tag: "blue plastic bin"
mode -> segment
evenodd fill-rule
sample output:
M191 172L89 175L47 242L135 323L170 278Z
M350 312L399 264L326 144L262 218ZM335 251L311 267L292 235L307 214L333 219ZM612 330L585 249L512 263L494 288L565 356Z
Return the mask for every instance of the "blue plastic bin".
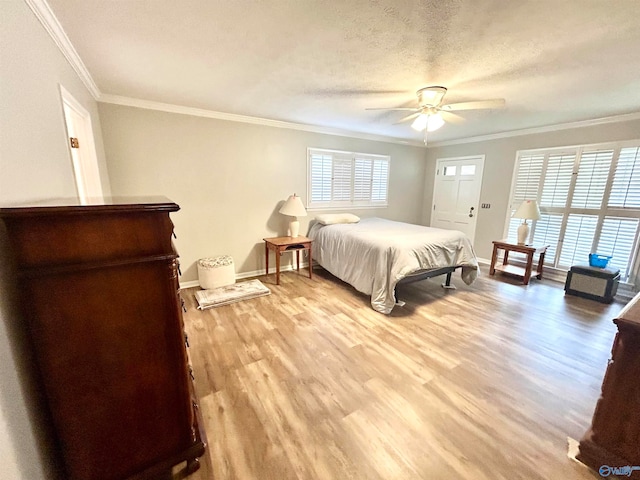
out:
M589 265L593 267L606 268L612 256L598 254L596 253L590 253L589 256Z

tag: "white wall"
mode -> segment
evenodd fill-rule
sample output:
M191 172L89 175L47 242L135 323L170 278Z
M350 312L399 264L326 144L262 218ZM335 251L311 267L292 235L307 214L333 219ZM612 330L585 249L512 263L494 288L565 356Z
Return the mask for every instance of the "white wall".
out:
M104 190L108 194L109 188L96 103L26 4L21 0L2 0L0 4L0 56L0 207L32 200L76 196L71 160L67 146L64 120L59 88L60 83L91 113ZM9 267L8 247L4 230L0 222L0 459L0 479L33 480L51 477L46 445L39 424L40 418L28 380L28 355L24 348L20 331L20 318L16 306L14 277Z
M176 245L181 256L183 282L197 280L196 259L228 253L233 256L237 273L264 273L264 237L287 235L287 217L277 213L282 201L295 192L306 201L307 189L307 147L315 147L391 155L389 208L376 210L351 210L359 216L379 216L415 223L419 221L422 207L425 154L424 148L198 117L101 103L100 113L113 195L165 195L181 206L181 211L173 215L177 236ZM309 212L309 216L301 218L301 232L306 233L309 220L318 212Z
M436 160L446 158L482 154L486 155L480 199L480 203L491 203L491 209L478 209L477 227L474 245L478 258L490 259L493 241L503 238L513 172L517 150L599 143L613 141L640 139L640 120L563 130L545 133L517 136L495 140L439 147L428 148L424 196L424 205L422 213L422 222L426 225L430 223Z

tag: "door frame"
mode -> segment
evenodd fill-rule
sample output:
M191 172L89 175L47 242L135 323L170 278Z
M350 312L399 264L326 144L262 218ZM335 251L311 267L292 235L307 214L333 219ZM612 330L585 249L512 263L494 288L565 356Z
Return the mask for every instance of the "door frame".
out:
M461 161L470 160L479 161L480 165L480 174L479 172L480 187L478 190L478 194L476 212L476 221L474 225L473 232L469 239L473 245L477 228L477 221L480 208L479 205L482 191L484 170L485 154L481 154L477 155L473 155L454 157L437 158L435 166L436 172L434 176L434 180L432 198L432 209L430 217L430 226L431 226L435 209L433 207L435 204L438 180L438 172L442 162Z
M103 199L103 190L92 125L91 114L61 84L59 84L66 138L65 142L67 146L72 164L77 194L81 204L86 204L90 198ZM72 136L69 127L70 120L67 115L65 108L70 109L81 118L81 125L76 126L82 133L81 148L74 152L68 139Z

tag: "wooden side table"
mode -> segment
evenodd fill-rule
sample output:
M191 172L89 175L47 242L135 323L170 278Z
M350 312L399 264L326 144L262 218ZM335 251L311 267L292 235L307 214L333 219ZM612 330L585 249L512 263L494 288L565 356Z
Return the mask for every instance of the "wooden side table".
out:
M504 240L493 241L493 251L490 268L490 275L494 275L496 270L522 277L524 285L528 285L532 272L534 255L539 254L536 271L536 278L542 279L544 259L548 245L541 246L523 245L508 242ZM509 256L509 252L517 252L527 254L526 266L522 267L508 263ZM504 250L503 262L502 265L496 265L498 250Z
M299 236L297 237L280 237L264 238L265 246L265 255L266 275L269 275L269 250L274 250L276 257L276 284L280 285L280 258L283 252L288 251L296 251L296 261L297 271L300 272L300 250L308 250L309 254L309 278L312 279L312 240L306 237Z

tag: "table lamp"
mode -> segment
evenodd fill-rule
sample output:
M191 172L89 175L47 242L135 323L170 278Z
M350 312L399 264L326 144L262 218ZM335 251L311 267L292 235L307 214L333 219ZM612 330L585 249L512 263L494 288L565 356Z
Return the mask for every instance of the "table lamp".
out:
M538 220L540 217L540 211L538 206L536 200L524 200L522 203L513 215L512 218L519 218L524 220L522 224L518 227L517 234L517 243L521 245L526 244L530 231L530 227L527 223L527 219L534 220Z
M305 216L308 214L300 198L295 193L287 199L279 211L279 213L293 217L289 225L291 237L299 237L299 228L300 224L296 217Z

